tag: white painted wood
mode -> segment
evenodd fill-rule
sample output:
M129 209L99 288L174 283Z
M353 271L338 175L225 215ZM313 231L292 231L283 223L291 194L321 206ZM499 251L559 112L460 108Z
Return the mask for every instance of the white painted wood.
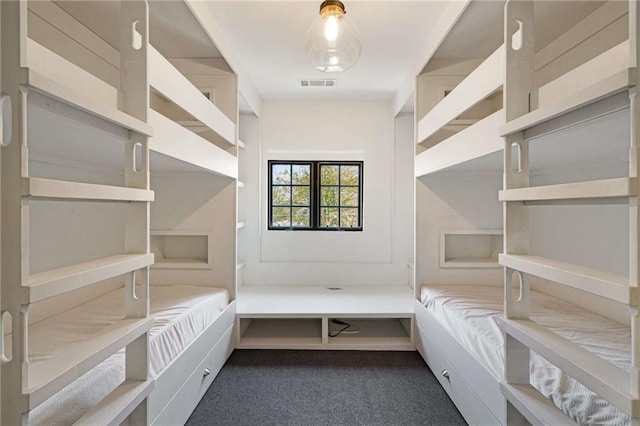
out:
M24 65L29 69L29 73L33 73L41 76L45 76L56 84L80 93L94 101L104 104L115 109L117 105L117 89L111 85L57 54L46 48L37 42L29 38L26 42L26 51L28 55Z
M30 275L28 282L22 284L23 303L32 303L108 279L149 266L153 263L154 254L131 254L129 255L119 255L44 272Z
M28 386L25 390L25 396L28 400L28 408L32 409L72 382L107 358L145 333L153 326L153 317L138 319L124 319L106 328L99 336L79 342L75 345L63 349L56 353L52 358L30 366Z
M166 59L151 46L149 51L150 71L150 85L212 130L221 138L231 145L235 145L235 135L236 131L235 124L227 117L194 86Z
M246 145L243 141L239 140L238 139L237 144L240 149L246 149Z
M156 255L155 262L152 269L211 269L213 265L213 261L214 241L211 232L207 231L154 230L151 230L151 243L152 249Z
M421 153L415 157L415 176L419 177L447 169L456 165L502 150L504 142L496 130L504 123L503 111L499 110Z
M542 257L528 255L500 254L499 261L501 265L578 289L626 304L635 303L638 297L636 287L629 286L627 277L620 275Z
M238 222L237 225L237 229L242 229L246 227L246 223L244 222Z
M206 359L211 351L225 355L216 369L210 367L212 377L214 377L230 353L233 348L233 342L230 335L228 342L226 337L233 327L235 320L236 302L232 301L217 318L190 343L179 356L171 361L156 378L154 390L149 398L149 417L152 423L159 421L161 414L168 409L174 411L185 412L188 417L198 400L190 401L189 404L193 404L187 413L184 407L179 407L170 403L176 393L186 382L191 372L202 374L202 369L197 366Z
M254 113L259 117L261 117L262 99L244 70L241 65L241 61L237 58L224 33L218 24L216 19L208 5L204 2L189 0L184 1L202 28L225 59L229 66L238 76L237 92L241 93L246 102Z
M126 380L74 424L81 426L106 425L120 425L151 392L154 384L153 380L145 381L136 381Z
M233 337L233 327L229 327L226 331L213 347L207 355L194 358L194 362L200 362L189 376L184 380L184 370L181 371L181 379L185 383L176 390L167 390L172 398L163 408L160 414L153 419L151 424L155 426L172 426L185 423L204 394L215 378L234 348ZM153 398L158 393L158 389L151 394L150 398ZM204 372L205 368L209 370L209 374L205 376ZM211 344L209 341L209 349Z
M637 182L636 178L617 178L595 181L571 183L504 190L499 191L499 201L530 201L553 200L588 199L626 197L637 197Z
M635 68L629 68L583 90L565 98L557 103L539 108L516 119L510 121L500 128L500 132L501 136L507 136L528 129L552 119L601 100L614 95L635 85L637 77Z
M501 388L502 392L509 400L524 416L532 425L574 425L577 424L555 407L553 403L542 395L534 388L528 385L522 385L502 383Z
M418 143L423 142L441 128L472 107L497 91L502 85L503 78L501 70L503 65L504 51L504 46L501 46L440 102L419 121L418 126L417 139Z
M408 286L339 286L344 290L329 290L328 287L309 286L244 285L238 292L238 303L237 312L239 317L256 317L260 315L271 315L303 317L316 317L323 314L337 316L346 314L370 318L379 317L398 317L411 316L413 312L413 290Z
M75 182L28 177L22 179L22 196L34 198L73 200L115 201L132 202L149 202L154 200L154 193L150 190Z
M441 268L494 268L499 267L497 255L503 244L502 241L503 230L475 229L464 230L456 229L454 230L440 230L440 262L439 264ZM454 243L455 235L464 238L464 242ZM471 254L475 255L472 257L465 257Z
M472 356L434 319L420 302L416 300L415 304L416 314L416 347L424 359L467 422L473 425L506 424L505 420L506 402L499 389L499 384L496 378L490 373ZM442 376L445 369L449 377Z
M543 86L538 89L538 103L542 106L549 105L562 100L564 98L589 87L609 77L625 70L629 68L629 42L627 40L575 68Z
M633 396L630 386L629 376L625 371L580 347L568 341L544 327L527 320L520 320L502 319L501 328L535 352L551 362L602 397L608 400L630 416L637 417L640 413L640 400Z
M46 95L110 122L138 133L145 135L151 135L152 131L150 127L144 123L106 104L96 101L92 98L60 84L30 69L25 74L22 83Z
M425 360L439 380L443 379L440 374L443 367L432 366L432 351L441 351L448 363L445 367L455 368L477 397L489 412L491 417L495 418L500 424L505 424L506 416L506 401L500 391L499 380L462 347L452 335L445 329L439 323L417 299L415 305L416 337L416 346ZM465 412L467 403L467 398L458 398L453 401L467 419ZM487 417L484 413L480 418Z
M149 122L157 134L150 139L150 149L161 154L195 165L209 172L237 179L237 158L213 144L156 112L150 109L149 114Z

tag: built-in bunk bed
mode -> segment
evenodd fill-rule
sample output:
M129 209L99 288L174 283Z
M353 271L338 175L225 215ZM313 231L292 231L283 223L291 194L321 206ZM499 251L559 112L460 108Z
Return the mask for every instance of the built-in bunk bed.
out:
M505 103L508 122L520 116L534 118L525 126L504 125L483 137L455 139L465 131L441 142L458 141L457 149L441 157L436 144L419 153L416 159L417 192L416 309L416 346L470 424L568 423L627 423L636 392L625 387L631 365L629 322L620 316L620 306L606 299L629 303L631 291L624 271L630 251L624 245L629 229L618 224L633 222L628 176L629 118L627 88L633 85L629 64L628 23L636 20L635 14L628 15L626 2L535 2L536 24L530 11L512 13L501 61L491 73L505 75ZM504 203L504 231L478 230L479 224L503 220L495 205L498 191L491 193L491 200L481 200L483 176L505 169L505 191L499 194ZM467 186L458 197L438 190L438 179L450 181L451 169L466 174ZM489 143L481 143L504 133L514 134L497 154L486 156ZM488 264L506 266L506 278L477 269L464 276L457 266L479 268ZM468 229L441 230L436 226L454 217ZM587 290L601 297L586 297L558 287L557 283ZM537 140L530 147L522 142L522 130L529 127L524 137ZM472 1L458 22L459 26L474 9ZM596 106L584 108L581 113L566 114L602 98ZM529 318L538 323L504 320L504 305L508 319ZM520 57L507 64L517 48L520 55L526 52L526 62ZM545 187L552 182L589 182ZM625 283L605 290L606 282ZM464 107L450 114L454 118L465 112ZM443 167L452 166L446 173L434 173ZM522 277L522 293L516 280L511 277ZM592 197L600 198L592 205L584 200ZM536 184L540 189L515 189ZM455 24L448 37L456 37ZM491 35L477 34L478 41ZM521 149L512 148L511 142L517 142ZM538 353L531 355L525 345ZM547 118L558 118L549 125ZM521 295L523 302L513 302Z
M99 2L2 2L2 92L12 99L12 110L3 102L2 193L2 321L5 332L2 344L2 424L151 424L173 424L184 422L233 348L232 329L235 313L235 157L169 119L158 118L155 90L177 104L196 118L206 115L205 125L216 135L222 135L230 152L235 142L235 123L182 76L148 41L169 52L166 41L209 40L198 23L208 21L185 2L153 2L135 1ZM171 241L171 233L152 234L150 221L177 219L176 206L167 204L168 187L159 183L160 204L150 211L155 195L150 182L150 165L163 173L196 169L219 174L220 201L217 225L209 227L202 259L202 238ZM162 247L158 261L166 261L167 250L188 254L178 264L204 262L210 270L206 277L161 270L150 272L155 257L150 248L150 239ZM218 91L223 102L235 103L235 76L227 71ZM179 100L162 85L169 74L181 91Z

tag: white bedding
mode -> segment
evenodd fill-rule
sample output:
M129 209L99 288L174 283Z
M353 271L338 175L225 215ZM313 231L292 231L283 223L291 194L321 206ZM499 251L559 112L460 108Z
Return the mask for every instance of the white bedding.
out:
M152 286L150 290L150 313L154 318L154 325L150 331L149 347L150 375L155 377L216 319L229 303L228 290L218 288L176 285L172 286ZM29 358L32 363L55 352L56 347L70 345L96 332L124 316L123 304L124 292L120 289L41 322L31 325L29 331ZM30 424L47 425L67 425L73 423L124 380L124 350L121 350L43 403L30 412Z
M497 380L501 381L504 373L504 338L496 319L503 314L503 287L454 285L444 286L423 286L421 290L421 302L447 331L479 362L495 375ZM531 319L547 327L564 338L577 344L596 355L627 371L631 369L631 328L559 299L536 292L531 292ZM531 359L531 382L542 394L552 399L556 406L580 424L601 424L618 425L630 423L630 418L618 409L538 355L533 353Z

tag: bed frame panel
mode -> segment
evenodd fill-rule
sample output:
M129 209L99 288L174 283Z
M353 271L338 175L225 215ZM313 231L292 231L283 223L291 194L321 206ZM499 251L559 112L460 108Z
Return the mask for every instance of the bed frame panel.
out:
M416 331L416 347L432 371L465 419L470 424L486 425L491 424L506 424L506 401L500 390L500 381L474 358L443 328L420 302L416 300L415 305ZM448 378L443 375L445 369L448 373Z
M195 408L204 394L215 378L234 348L233 329L236 311L236 302L232 301L213 323L205 330L156 378L154 391L149 395L149 417L152 425L171 425L184 424ZM204 373L207 368L209 373Z

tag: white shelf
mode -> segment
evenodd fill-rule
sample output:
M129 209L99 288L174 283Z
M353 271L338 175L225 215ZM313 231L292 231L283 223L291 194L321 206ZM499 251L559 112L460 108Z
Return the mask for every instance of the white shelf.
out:
M322 344L322 326L320 318L314 319L288 319L274 318L242 319L238 320L245 324L240 324L241 334L238 346L243 348L264 349L288 347L301 349L306 348L320 348Z
M243 141L239 140L237 140L237 146L241 149L246 149L246 145Z
M439 266L442 268L499 268L498 259L497 254L502 250L503 240L503 231L499 229L454 229L452 230L441 230L440 235L440 257Z
M556 200L585 199L631 197L637 196L637 178L617 178L603 180L552 185L504 190L499 191L499 201L533 201Z
M625 304L635 304L637 300L637 288L629 285L628 278L624 276L542 257L529 255L499 254L499 263L503 266L520 271L603 297Z
M169 231L151 230L151 247L153 252L157 254L152 269L212 269L212 250L211 245L212 241L211 237L207 231L191 231L171 230Z
M545 327L528 320L522 320L500 319L501 327L504 331L541 356L546 359L613 404L632 417L637 417L640 413L640 400L634 398L630 390L631 386L631 380L628 373L586 350L568 341Z
M334 337L328 337L328 347L331 349L351 349L355 347L359 349L376 349L378 350L386 348L398 350L403 349L411 350L414 348L411 341L411 337L406 328L403 326L401 321L407 321L407 327L410 327L409 318L379 318L375 319L361 318L352 318L349 316L344 316L339 318L353 327L358 329L358 333L348 334L340 334ZM333 327L339 328L339 325L333 325Z
M351 316L371 318L380 317L403 317L412 316L414 312L414 298L413 289L406 285L384 286L306 286L284 285L246 285L238 289L237 300L237 315L242 316L268 316L273 315L303 317L314 317L320 315L331 315L332 317ZM332 291L331 288L340 288Z
M536 425L575 425L575 423L555 406L551 400L546 398L530 385L515 385L503 383L500 386L503 394L530 423Z
M145 333L153 326L154 321L152 317L147 318L123 319L105 328L99 334L92 338L86 339L57 351L54 356L44 361L30 364L28 371L29 378L28 387L25 392L28 399L28 408L33 409L67 385L73 382L96 366L101 362Z
M236 157L173 121L153 110L149 110L148 114L150 122L157 134L149 139L149 149L159 153L196 166L213 173L232 178L237 178L238 165Z
M504 46L501 46L460 83L453 90L419 121L417 132L417 143L422 143L466 111L475 105L498 91L502 86L502 81L504 61Z
M245 182L241 181L237 181L237 184L238 188L244 188L245 186Z
M236 125L208 99L204 97L196 87L153 47L149 45L149 84L216 134L220 140L231 145L235 145L235 139Z
M241 229L246 227L246 223L244 222L238 222L237 225L237 229Z
M150 202L154 201L154 191L134 188L102 185L65 181L37 178L22 178L22 196L26 197L68 200L75 199L80 200L113 201Z
M31 69L27 69L25 73L25 78L23 84L57 100L72 106L100 118L122 127L143 135L151 136L153 132L151 127L145 123L106 104L102 103L51 80L35 71Z
M557 103L539 108L507 123L500 128L500 136L507 136L530 128L601 100L614 95L635 85L637 77L637 73L635 68L629 68L602 81L563 99Z
M78 426L111 425L117 425L123 423L126 419L141 402L150 394L154 387L154 380L142 381L138 381L126 380L74 424Z
M497 129L504 124L504 113L501 109L450 137L433 146L416 156L415 161L415 176L419 177L433 173L504 149L504 140L497 133Z
M30 275L28 283L23 283L22 288L23 303L33 303L111 278L149 266L154 263L154 254L132 254L130 255L118 255L39 273Z

